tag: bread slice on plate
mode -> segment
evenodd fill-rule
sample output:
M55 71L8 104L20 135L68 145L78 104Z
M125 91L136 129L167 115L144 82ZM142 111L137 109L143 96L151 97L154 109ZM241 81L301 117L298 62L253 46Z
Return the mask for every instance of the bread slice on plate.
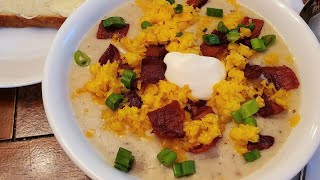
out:
M0 0L0 27L13 27L17 28L32 27L59 28L66 19L79 5L86 0Z

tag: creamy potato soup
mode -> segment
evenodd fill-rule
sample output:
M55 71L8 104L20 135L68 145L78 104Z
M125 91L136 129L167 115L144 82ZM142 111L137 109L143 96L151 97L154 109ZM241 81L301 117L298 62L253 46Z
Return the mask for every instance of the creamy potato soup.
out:
M239 179L252 173L266 164L276 154L300 119L299 110L300 92L297 67L285 42L272 25L257 13L247 9L231 0L190 0L186 1L152 0L137 0L126 4L108 14L85 35L79 46L70 69L69 90L74 114L83 133L110 166L142 179L173 179L180 177L191 179Z

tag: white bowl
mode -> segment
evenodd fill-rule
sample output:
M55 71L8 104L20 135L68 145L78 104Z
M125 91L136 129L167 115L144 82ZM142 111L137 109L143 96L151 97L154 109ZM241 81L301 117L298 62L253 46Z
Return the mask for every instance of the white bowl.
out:
M302 93L301 116L301 122L291 133L286 142L278 153L263 167L249 176L244 179L272 180L277 179L290 179L303 168L317 148L320 138L319 127L320 129L320 84L318 80L320 76L320 48L317 40L311 31L301 18L279 0L239 0L240 3L255 11L267 19L279 32L283 37L296 58L300 77ZM124 0L90 0L81 6L64 24L58 33L56 38L49 53L45 67L43 82L43 97L45 108L50 125L59 143L72 160L90 177L94 179L127 179L132 177L116 170L105 162L98 154L85 138L79 128L71 108L71 104L69 100L68 85L68 80L69 70L73 53L77 50L79 44L82 38L96 22L100 20L107 12L128 1Z

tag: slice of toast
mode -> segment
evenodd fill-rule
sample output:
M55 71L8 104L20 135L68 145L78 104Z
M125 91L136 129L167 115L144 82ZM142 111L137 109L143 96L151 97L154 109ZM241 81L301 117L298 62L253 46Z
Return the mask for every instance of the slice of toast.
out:
M50 28L60 28L66 19L65 17L59 16L54 17L48 16L39 16L29 19L25 18L21 16L15 15L0 15L0 27L13 27L18 28L31 27Z
M0 27L9 27L20 28L29 27L52 28L59 28L63 24L66 19L73 11L77 7L85 0L0 0Z

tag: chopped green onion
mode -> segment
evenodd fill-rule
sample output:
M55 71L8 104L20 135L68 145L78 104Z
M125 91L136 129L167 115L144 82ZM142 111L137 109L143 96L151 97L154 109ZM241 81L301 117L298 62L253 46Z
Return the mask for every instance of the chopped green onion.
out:
M121 27L125 26L125 20L121 17L110 17L104 20L102 20L102 24L104 28L117 27Z
M249 25L249 28L252 32L255 28L255 25L256 24L252 23Z
M254 38L256 39L251 39L251 42L250 40L252 47L255 51L262 52L266 51L266 47L263 40L258 38Z
M183 161L185 162L173 164L173 170L175 177L179 177L186 176L193 174L196 172L196 168L195 163L193 160L189 160L187 161Z
M114 111L119 108L120 103L124 100L124 96L121 94L116 94L114 93L110 95L107 99L105 103L106 105Z
M276 40L276 36L272 34L270 35L266 35L260 38L264 41L265 46L268 47L274 44Z
M228 40L232 42L234 42L240 39L240 36L241 38L239 31L238 33L238 29L232 29L232 31L231 29L227 35Z
M179 163L175 163L177 164L173 164L173 168L174 176L176 177L180 177L184 176L182 170L181 164Z
M146 21L143 21L141 24L141 28L143 29L147 29L149 27L153 26L150 22Z
M204 33L207 32L208 28L206 28L204 29L203 30Z
M232 111L232 116L235 122L240 123L242 123L243 120L241 112L241 109L238 110L233 112Z
M172 164L177 158L177 154L173 151L168 148L166 148L162 150L157 156L157 158L163 165L168 166Z
M238 28L244 27L242 28L247 28L249 27L243 24L238 24Z
M224 34L226 34L230 31L229 30L226 26L221 20L218 24L217 29L218 31Z
M219 36L218 36L214 34L206 34L204 35L203 36L203 40L206 44L211 45L219 45L221 43L220 40Z
M116 159L114 163L114 167L122 171L127 172L131 170L134 159L134 156L132 156L132 152L120 147L117 153Z
M248 125L257 127L257 123L256 119L252 117L247 117L249 118L244 119L243 123Z
M190 161L185 161L181 163L182 170L185 176L186 175L190 175L195 173L196 172L196 168L195 163L193 160L188 160Z
M252 162L260 158L261 156L261 155L258 149L254 149L253 151L249 152L243 154L244 159L248 162Z
M124 73L121 78L121 82L124 84L127 89L131 89L134 81L136 79L136 75L133 71L129 70L125 70Z
M207 8L207 15L213 17L223 17L223 9L213 8Z
M181 14L183 11L183 5L179 4L174 8L175 15L176 14Z
M253 100L250 100L246 102L243 104L242 105L241 110L242 118L245 119L253 115L259 111L259 108L257 103L255 99L251 99Z
M181 32L180 32L176 34L176 37L180 37L184 34Z
M83 67L88 66L90 63L90 59L86 54L79 50L75 52L74 55L74 61L78 66Z
M175 3L175 0L167 0L171 5Z

